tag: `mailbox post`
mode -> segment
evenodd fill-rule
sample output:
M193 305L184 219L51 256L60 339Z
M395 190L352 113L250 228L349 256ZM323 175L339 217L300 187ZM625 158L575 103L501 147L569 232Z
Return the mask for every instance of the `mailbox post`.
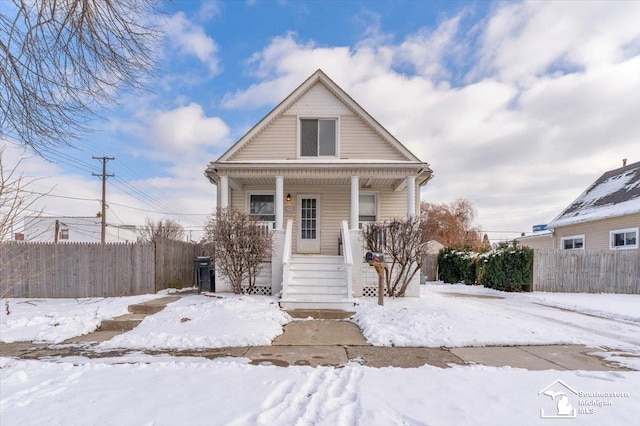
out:
M383 307L384 301L384 255L381 253L367 252L365 258L368 264L374 267L377 273L378 277L378 304Z

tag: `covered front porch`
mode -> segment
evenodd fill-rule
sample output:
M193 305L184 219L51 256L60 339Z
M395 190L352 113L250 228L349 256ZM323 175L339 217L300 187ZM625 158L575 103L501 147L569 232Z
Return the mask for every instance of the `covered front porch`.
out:
M281 293L283 302L297 298L313 299L319 303L325 299L353 304L353 297L378 294L364 288L377 286L375 275L364 261L364 252L359 233L364 224L396 217L406 217L418 214L419 204L419 187L429 179L431 171L414 164L352 164L347 167L343 164L306 164L304 168L287 164L277 167L249 163L241 165L218 164L215 173L208 174L218 188L217 200L220 208L233 208L256 216L273 234L274 242L270 265L270 278L265 273L259 285L263 287L270 286L270 294Z

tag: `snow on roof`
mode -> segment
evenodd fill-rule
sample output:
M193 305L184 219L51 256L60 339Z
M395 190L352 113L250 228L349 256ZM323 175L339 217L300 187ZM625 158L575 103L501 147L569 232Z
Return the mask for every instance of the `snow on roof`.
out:
M548 237L552 235L552 232L549 230L544 230L542 231L537 231L532 234L523 236L516 238L516 240L521 240L532 239L542 237Z
M552 221L548 224L547 228L551 229L563 226L621 216L640 212L640 161L626 166L606 172Z

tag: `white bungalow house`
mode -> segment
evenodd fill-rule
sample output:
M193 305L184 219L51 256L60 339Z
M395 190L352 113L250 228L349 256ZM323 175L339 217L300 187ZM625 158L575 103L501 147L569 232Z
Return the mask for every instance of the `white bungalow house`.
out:
M377 295L377 274L364 261L364 253L359 231L363 223L419 214L420 188L430 180L432 173L429 165L414 155L322 71L318 69L219 158L208 165L205 174L217 188L217 205L222 208L235 208L255 216L269 226L275 236L270 267L257 287L259 294L281 294L281 307L289 309L348 309L353 307L354 297ZM419 296L419 273L406 291L407 296ZM231 291L231 286L217 277L216 291Z

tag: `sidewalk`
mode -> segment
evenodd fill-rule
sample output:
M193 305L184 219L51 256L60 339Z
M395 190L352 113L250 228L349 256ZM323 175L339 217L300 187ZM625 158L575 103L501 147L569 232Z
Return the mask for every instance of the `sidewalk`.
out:
M352 314L341 311L290 311L291 317L304 319L286 324L282 335L278 336L269 346L218 348L195 350L135 350L148 354L168 354L176 356L197 356L209 358L228 357L240 357L249 358L251 364L285 366L295 365L316 366L340 366L353 361L371 367L417 368L426 364L442 368L447 368L454 365L479 364L499 367L508 366L530 370L624 371L628 369L607 363L591 353L605 351L578 345L503 346L442 348L410 347L382 347L369 344L356 324L346 319ZM129 306L130 314L104 321L98 331L67 340L61 344L40 344L28 342L0 343L0 356L35 359L70 356L82 356L93 358L121 356L134 351L128 350L98 350L95 345L134 328L147 316L161 311L168 304L180 298L175 296L169 296L138 304Z
M417 368L426 364L442 368L447 368L454 365L479 364L498 367L507 366L529 370L628 371L628 369L610 364L590 353L598 350L580 345L510 346L467 347L455 348L391 347L375 347L367 343L356 324L342 320L310 320L292 322L284 326L284 333L274 340L271 346L220 348L182 351L168 350L136 350L150 355L167 354L178 356L198 356L212 359L222 357L246 357L254 365L273 365L286 367L291 365L320 366L339 366L353 361L371 367ZM113 337L118 331L99 331L56 345L25 342L0 344L0 356L16 357L26 359L35 359L70 356L82 356L93 358L122 356L132 350L99 351L94 348L95 344Z

